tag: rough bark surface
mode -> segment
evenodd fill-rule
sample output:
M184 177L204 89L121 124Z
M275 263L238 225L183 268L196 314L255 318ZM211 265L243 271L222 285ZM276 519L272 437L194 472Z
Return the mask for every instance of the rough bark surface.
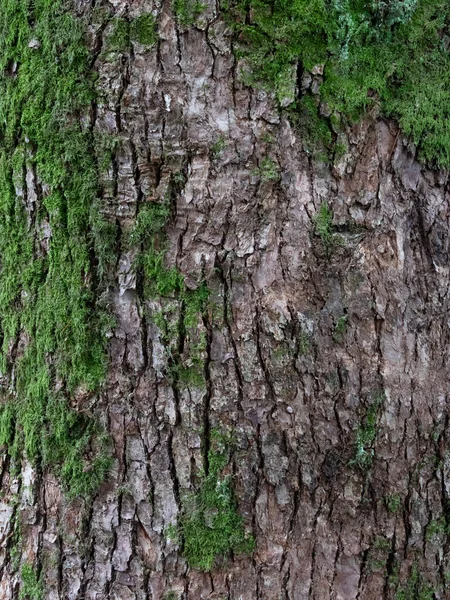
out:
M15 509L20 520L25 553L21 560L35 563L41 571L47 600L160 600L164 598L252 600L376 600L395 597L395 576L405 586L415 568L432 587L436 598L446 598L448 531L432 524L446 522L450 489L448 398L449 361L449 194L447 174L424 169L393 124L369 119L351 130L349 152L332 168L314 161L302 151L301 135L284 119L266 93L249 89L240 83L230 35L212 0L195 27L179 28L167 2L110 0L117 14L131 17L153 10L159 22L159 42L150 51L134 42L131 52L97 59L99 101L95 109L95 128L121 139L110 174L102 181L109 214L125 232L135 218L141 204L163 196L174 174L183 172L182 190L175 197L168 233L167 265L176 265L192 289L204 278L211 292L210 305L199 327L207 337L204 358L205 387L174 388L167 377L165 343L153 318L165 300L146 300L133 270L133 252L123 251L117 261L116 280L110 298L118 323L109 344L110 364L107 384L91 409L103 421L114 441L114 467L93 501L66 500L56 479L24 462L20 479L10 476L6 458L3 462L0 514L0 599L18 598L20 574L14 568L10 538ZM208 574L189 569L176 544L165 536L168 524L176 522L183 493L192 488L204 458L203 434L221 425L233 429L236 440L232 466L240 513L257 540L253 557L231 557ZM374 456L362 468L354 462L358 438L375 398L381 398L374 433L365 451ZM314 217L325 201L334 212L334 228L340 240L328 253L315 231ZM267 156L275 162L281 178L266 181L255 172ZM100 51L109 27L93 26L91 44ZM173 344L186 353L193 341L181 335ZM87 0L78 2L80 14L93 8ZM220 154L211 150L219 138L225 142ZM13 495L20 499L16 509L10 508Z

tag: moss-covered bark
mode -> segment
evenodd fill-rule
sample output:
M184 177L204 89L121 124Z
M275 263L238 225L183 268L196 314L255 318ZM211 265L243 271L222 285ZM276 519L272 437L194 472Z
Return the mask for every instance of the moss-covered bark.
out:
M154 600L195 599L432 600L448 596L448 325L448 176L417 161L411 139L371 110L354 126L345 117L366 104L368 86L377 91L387 108L389 98L415 103L428 84L403 97L409 73L397 81L379 77L379 87L358 85L350 65L359 65L358 39L377 62L403 43L401 65L429 49L431 62L445 60L446 12L438 2L368 3L276 3L256 2L222 4L220 15L215 3L17 0L0 4L0 308L2 408L0 422L0 598ZM239 51L251 40L264 41L250 62L254 68L267 67L263 78L270 92L246 85ZM310 102L308 110L286 104L274 82L281 72L285 89ZM314 128L328 134L326 162L312 156ZM363 26L370 16L384 42L380 51ZM348 68L337 96L332 87L346 59ZM436 132L447 107L440 104L430 136ZM319 14L323 35L310 34ZM445 86L429 100L446 99ZM232 14L239 32L226 25ZM278 50L289 54L277 63Z

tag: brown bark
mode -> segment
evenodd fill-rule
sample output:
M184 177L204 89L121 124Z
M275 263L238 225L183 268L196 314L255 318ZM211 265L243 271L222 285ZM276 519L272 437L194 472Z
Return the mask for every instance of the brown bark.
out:
M152 318L165 300L145 300L132 268L132 252L121 252L111 301L118 324L111 339L109 379L94 409L114 440L114 467L93 501L66 500L52 474L37 472L24 461L21 481L9 476L5 460L1 484L5 494L0 509L0 599L17 598L20 578L11 561L13 510L7 500L17 493L25 556L42 570L47 600L161 600L172 590L179 599L281 600L375 600L395 597L394 574L406 586L414 566L440 599L449 597L445 590L448 542L446 531L430 532L430 524L446 518L450 488L448 450L448 366L449 196L447 174L424 169L393 124L369 118L349 132L349 151L332 169L312 159L302 151L302 139L266 93L249 89L240 82L230 33L218 16L212 0L196 27L179 28L167 2L114 0L114 10L132 17L157 8L160 40L152 51L134 43L131 53L96 60L101 98L96 108L96 129L121 139L110 174L102 181L110 215L127 231L142 203L163 196L174 173L186 174L168 230L169 248L166 264L177 266L193 289L204 276L211 291L212 306L201 323L207 342L205 361L206 386L175 390L166 376L167 357L159 329ZM164 532L180 511L180 496L190 488L203 459L201 431L218 426L232 427L238 444L233 457L234 484L241 514L257 540L253 557L233 557L208 575L190 568ZM372 402L381 395L370 469L354 464L357 436ZM314 228L314 217L325 201L333 209L335 229L341 240L328 254ZM280 181L263 181L254 171L267 156L279 167ZM211 147L223 136L224 150L215 158ZM347 317L345 330L338 336L334 328L342 315ZM109 29L93 28L92 38L100 42ZM90 10L89 2L80 2L80 10Z

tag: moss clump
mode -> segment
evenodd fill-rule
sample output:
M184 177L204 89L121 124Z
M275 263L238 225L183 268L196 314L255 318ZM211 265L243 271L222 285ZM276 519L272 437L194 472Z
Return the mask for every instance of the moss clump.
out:
M138 214L135 226L129 235L128 244L140 248L136 263L142 282L144 296L163 299L163 310L157 315L153 315L154 320L160 329L165 342L169 360L168 377L176 387L205 387L204 360L206 353L206 337L198 330L209 296L209 289L204 281L194 290L187 288L184 277L176 268L165 266L166 251L165 228L170 215L169 197L162 201L143 204Z
M42 600L44 596L44 592L42 583L37 576L31 564L26 563L22 566L21 573L21 586L19 596L19 600Z
M361 424L358 428L356 438L355 458L349 463L365 469L370 468L372 464L374 453L373 445L375 441L378 431L377 427L380 408L384 400L384 394L377 394L374 398L369 406L366 414Z
M450 527L447 517L443 516L433 520L427 525L426 532L426 540L431 541L437 537L449 535L450 531Z
M95 420L70 408L67 399L60 395L48 391L44 402L40 397L26 399L22 401L11 399L6 402L0 415L0 445L7 447L12 456L18 460L20 453L24 450L27 457L33 461L40 461L43 467L50 467L64 482L69 496L86 495L95 490L102 481L110 468L111 460L109 454L108 439ZM89 461L85 454L89 449L91 454Z
M130 46L130 21L121 17L115 17L112 21L111 26L111 30L107 38L107 50L113 52L126 52Z
M342 316L338 318L335 324L333 335L333 340L336 342L341 342L345 334L347 327L348 322L348 318L347 315L342 315Z
M94 488L105 472L107 460L97 441L98 429L90 419L82 418L71 409L67 399L78 389L92 395L103 380L106 363L106 312L98 302L101 272L107 270L111 254L108 242L91 233L108 227L98 210L98 176L91 127L79 117L86 114L95 96L93 75L90 70L91 57L84 42L84 32L81 21L72 16L65 2L42 0L6 0L0 4L0 275L0 371L10 379L9 395L0 409L0 441L16 458L24 451L28 457L59 470L70 493L86 493ZM36 176L35 191L38 197L34 205L25 206L33 191L27 184L33 172ZM46 248L38 243L44 229L51 232ZM91 452L89 463L83 458L89 448ZM54 392L56 382L61 392Z
M154 46L158 40L157 29L157 24L154 16L150 13L145 13L131 20L121 17L116 17L112 20L110 33L107 37L107 50L114 52L126 52L130 49L131 42L137 42L145 46L150 47Z
M253 552L255 544L253 537L247 534L244 527L242 518L237 511L236 503L233 492L231 476L223 473L230 459L229 452L229 440L215 431L211 431L211 447L208 453L209 472L200 474L200 481L196 492L185 497L183 501L183 511L179 521L178 527L169 531L169 536L181 539L184 555L189 565L193 568L205 571L210 571L218 557L224 557L231 552L238 553L249 553Z
M224 136L220 135L211 147L211 156L213 160L217 160L222 154L226 146L226 141Z
M415 564L411 571L410 576L405 585L400 587L396 593L395 600L432 600L435 598L434 589L420 572Z
M384 501L387 509L389 513L394 514L396 514L401 506L402 501L400 495L396 494L392 494L385 497Z
M269 157L264 157L261 161L259 167L252 173L260 178L262 182L273 181L278 181L280 178L280 172L278 164L273 160Z
M194 24L196 20L202 13L207 6L198 0L172 0L171 6L173 13L180 25L187 27Z
M334 244L335 236L333 228L333 212L325 201L321 205L314 218L314 233L319 236L328 256Z
M221 3L231 22L241 34L243 54L247 57L251 69L247 74L248 81L274 91L281 102L292 95L292 89L299 88L301 74L322 64L324 77L319 78L319 93L312 96L308 91L298 101L300 110L307 110L317 121L318 101L325 102L332 117L326 119L321 133L325 146L329 145L335 128L331 118L338 113L350 121L358 119L368 110L375 109L397 119L402 129L418 147L422 158L444 167L450 166L450 57L448 49L450 14L448 3L441 0L375 0L368 2L361 0L237 0Z
M130 37L131 41L135 41L143 45L151 47L157 42L157 28L155 19L151 13L147 13L141 15L132 21L130 27Z

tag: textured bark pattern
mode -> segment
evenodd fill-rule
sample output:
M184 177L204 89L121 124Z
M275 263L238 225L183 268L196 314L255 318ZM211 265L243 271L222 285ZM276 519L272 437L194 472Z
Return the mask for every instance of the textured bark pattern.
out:
M448 400L449 352L449 195L446 174L424 170L392 124L368 120L351 131L349 151L332 170L313 161L301 150L301 139L265 93L250 90L240 83L230 35L211 1L196 27L179 29L166 2L110 0L116 12L133 17L150 10L158 12L160 41L152 51L134 43L132 53L97 59L101 96L95 112L95 127L122 140L111 171L102 183L109 213L125 231L133 223L140 203L164 195L171 175L182 170L187 177L168 230L169 241L168 264L177 266L193 289L204 276L212 293L212 305L201 325L206 336L205 389L174 389L164 374L167 359L160 333L152 318L164 300L144 300L132 268L133 253L124 251L118 260L116 284L111 297L118 325L110 342L109 380L94 409L114 437L114 469L93 502L66 501L56 480L24 463L21 481L10 476L4 460L0 514L0 599L18 598L18 574L11 559L12 496L16 493L25 551L22 561L37 560L42 570L47 600L161 600L172 590L178 599L289 600L375 600L394 597L393 574L407 582L413 564L435 590L435 598L444 599L448 538L440 531L427 535L427 525L445 517L450 491ZM220 424L233 427L238 445L232 462L239 509L258 544L253 557L237 557L208 574L189 569L164 530L177 519L182 493L189 489L202 461L201 434ZM371 469L348 464L354 457L357 434L371 403L382 391L386 396L379 410ZM341 241L328 256L314 232L314 216L325 201L332 209ZM254 173L265 157L271 157L279 167L280 181L264 181ZM92 28L92 46L99 49L109 30L105 26ZM212 147L222 135L225 145L219 157L213 157ZM334 325L347 314L346 331L337 336ZM192 339L173 341L188 352ZM389 501L400 498L398 510L389 510ZM79 3L80 12L91 10L88 0Z

